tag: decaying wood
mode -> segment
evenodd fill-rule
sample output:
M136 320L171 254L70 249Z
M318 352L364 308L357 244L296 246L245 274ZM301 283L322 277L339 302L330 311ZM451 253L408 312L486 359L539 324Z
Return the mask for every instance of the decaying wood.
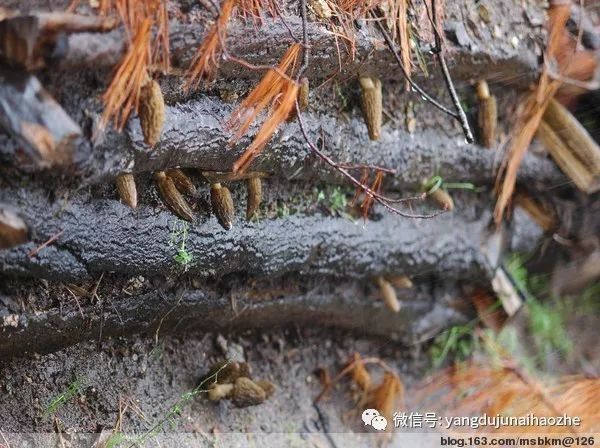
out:
M46 60L60 58L67 53L68 42L65 36L69 33L90 32L106 32L115 28L119 22L115 17L93 16L84 16L60 12L41 12L34 14L9 16L0 22L0 55L7 61L29 70L38 69L46 65Z
M566 144L574 154L590 172L594 178L600 178L600 148L589 133L573 115L563 106L557 100L551 100L544 114L543 119L552 129Z
M577 157L569 146L565 142L546 121L542 120L539 126L536 134L557 164L562 170L574 183L581 191L588 193L592 193L600 189L600 176L592 173L589 168Z
M276 300L258 300L243 294L238 298L240 307L245 312L236 314L228 304L230 295L236 290L217 288L212 283L202 282L200 289L188 289L184 286L177 293L163 281L147 292L140 291L133 296L116 293L110 298L112 305L105 307L103 337L118 337L140 333L155 334L158 320L162 323L160 337L173 332L201 331L242 331L254 328L267 332L279 327L293 325L309 328L320 326L344 328L366 335L383 336L408 343L412 342L414 337L412 326L426 320L433 307L432 293L426 288L419 288L411 299L405 302L403 312L392 313L378 302L361 300L365 282L346 279L333 286L327 278L301 278L295 281L292 289L280 291ZM0 335L0 357L21 356L28 353L47 353L85 341L98 339L98 325L89 325L89 319L97 310L97 303L90 300L80 300L83 313L79 312L75 303L62 303L47 309L22 312L22 321L30 324L17 327L4 327ZM464 318L462 314L446 316L448 326L457 324ZM309 295L302 294L295 286L299 283L313 292ZM176 295L182 298L180 305L174 308L171 298ZM262 289L257 288L250 293L261 293ZM451 288L451 293L460 294L459 290Z
M265 219L258 225L252 223L236 225L225 235L215 219L204 211L193 216L198 225L189 226L186 247L194 256L186 267L189 274L199 276L214 275L221 277L231 273L247 273L251 276L278 276L295 272L357 278L371 278L384 273L400 273L411 277L425 272L455 281L465 279L486 281L487 262L481 250L490 216L489 210L478 201L476 206L463 203L459 212L422 221L401 219L383 212L380 220L367 222L367 232L362 226L343 218L294 214L284 219ZM113 197L91 199L86 189L71 194L67 203L50 199L46 188L0 188L0 202L19 204L21 216L40 240L52 235L61 228L67 237L59 245L48 248L52 255L29 260L26 255L30 246L20 246L4 252L0 270L5 275L32 276L73 282L104 272L109 265L112 272L147 277L181 271L181 266L173 257L176 251L166 243L171 239L176 219L170 211L148 200L140 201L135 213L131 213Z
M535 200L529 195L523 192L518 192L515 197L515 204L523 209L544 231L549 232L555 229L557 223L555 214L552 210Z
M546 108L560 87L561 82L550 78L547 70L543 70L535 87L524 99L522 104L518 110L516 123L513 127L510 145L505 153L501 168L497 176L496 190L498 197L494 212L494 220L496 225L500 225L507 207L511 199L515 189L518 171L529 146L537 131L541 122ZM570 15L570 3L552 3L548 11L548 24L549 30L547 38L547 56L550 60L554 56L557 49L557 37L563 33L567 21Z
M28 232L27 227L23 220L19 217L15 210L4 204L0 204L0 249L4 249L16 246L22 244L27 241L27 234Z
M207 171L201 171L202 176L210 183L234 182L238 181L247 180L253 178L264 178L269 176L269 174L265 172L253 171L249 171L238 173L229 172Z
M368 130L369 136L371 140L379 140L381 131L383 111L382 106L382 83L378 78L372 77L360 77L359 82L361 89L361 102L364 119Z
M72 161L75 141L82 133L81 129L43 87L35 76L19 71L0 68L0 125L22 144L28 156L41 167L60 166L70 165Z

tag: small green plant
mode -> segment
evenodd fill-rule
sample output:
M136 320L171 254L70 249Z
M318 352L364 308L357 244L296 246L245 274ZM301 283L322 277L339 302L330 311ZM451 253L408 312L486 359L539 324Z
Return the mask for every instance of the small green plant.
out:
M583 310L587 312L596 313L594 314L600 313L600 282L588 286L582 293L581 296L581 301Z
M181 265L187 270L189 264L193 261L193 255L186 250L186 243L188 236L188 223L181 220L177 220L172 228L168 246L176 248L176 253L173 257L175 261Z
M563 316L560 310L553 306L541 302L536 299L532 298L528 300L529 314L529 326L532 336L544 359L547 354L555 350L564 355L568 354L572 348L572 342L566 330Z
M340 187L328 187L323 190L313 190L313 195L315 203L320 204L327 209L328 212L333 216L338 216L347 218L353 220L351 216L346 211L349 204L348 199L349 193Z
M130 439L123 434L119 432L114 432L104 444L104 448L115 448L121 445L129 440Z
M432 176L423 183L423 189L429 194L433 193L440 188L445 189L457 189L470 190L476 192L480 192L484 188L475 186L473 183L467 182L446 182L442 177L438 175Z
M543 362L549 353L556 351L563 355L568 354L572 348L572 342L566 330L566 325L560 299L552 296L545 278L539 275L530 275L526 267L524 258L519 254L511 254L504 263L506 269L513 282L522 295L526 297L528 310L528 329L539 351L538 359Z
M436 337L430 349L430 353L432 360L432 368L437 369L441 367L447 359L451 358L455 361L463 361L469 358L478 349L480 344L479 338L475 333L475 326L478 321L472 321L467 324L454 326L450 328Z
M335 86L334 94L338 100L339 107L338 108L339 111L346 111L350 109L350 102L348 98L342 89L339 83L336 83Z
M468 114L470 107L470 103L468 101L462 100L460 102L462 107L466 114L467 112Z
M505 268L511 279L521 294L528 298L532 297L528 290L529 276L523 257L519 254L515 253L509 255L504 263Z
M332 214L341 214L345 211L348 204L346 194L342 191L340 187L334 188L329 197L329 208Z
M184 405L203 393L207 393L208 389L204 387L216 381L219 373L229 365L230 361L228 360L213 374L205 378L197 387L190 391L181 395L175 404L171 406L163 417L147 431L143 434L135 438L130 446L145 446L149 439L153 437L166 428L175 429L178 423L177 420L181 415L183 410Z
M282 201L277 201L276 212L278 218L284 218L288 217L291 213L289 206L284 202Z
M78 394L85 386L84 382L81 378L77 378L68 386L67 390L52 399L49 404L45 408L43 414L45 416L53 414L61 407Z

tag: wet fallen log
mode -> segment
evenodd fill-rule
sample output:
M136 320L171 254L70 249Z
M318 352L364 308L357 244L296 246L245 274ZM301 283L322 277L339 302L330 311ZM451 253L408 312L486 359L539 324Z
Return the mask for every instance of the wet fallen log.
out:
M369 141L366 127L358 113L343 120L338 117L309 112L305 116L305 125L312 140L318 143L324 136L325 150L335 161L383 166L395 170L395 174L386 178L386 189L413 191L426 177L439 174L448 181L467 181L479 185L492 185L499 162L498 154L477 145L466 144L458 129L454 132L445 131L440 122L444 117L436 119L427 114L422 118L427 125L425 129L413 134L390 123L384 125L381 140L374 142ZM234 107L214 97L202 95L197 99L167 107L165 124L160 142L152 148L146 146L138 118L134 118L125 132L121 135L109 130L101 142L91 152L87 142L83 142L79 152L86 155L79 168L84 171L81 181L82 186L113 182L123 172L141 173L166 170L173 167L196 168L205 171L229 171L251 140L245 137L234 149L228 146L230 136L223 125ZM253 164L251 169L266 172L275 177L346 184L345 180L311 154L300 133L297 122L283 125L273 140ZM527 153L519 173L519 181L531 186L538 185L543 188L564 183L565 177L552 161ZM18 149L9 141L4 140L3 152Z
M81 141L76 156L79 170L88 173L83 185L112 181L123 171L145 172L181 166L212 170L227 171L249 140L243 140L235 151L224 151L229 136L223 130L223 124L233 107L213 96L204 96L190 101L189 94L182 93L181 69L162 79L162 89L169 104L167 121L162 140L152 152L140 143L137 120L132 120L128 136L110 134L90 152L90 141ZM425 176L440 172L449 180L471 180L477 183L490 183L495 159L494 154L480 154L481 148L466 145L458 129L447 131L448 118L426 104L424 112L417 117L425 129L411 135L392 123L385 126L381 142L368 145L364 124L354 117L346 124L344 117L315 114L307 120L315 140L320 134L316 124L324 123L327 150L340 162L378 164L398 170L392 188L414 187ZM527 31L526 36L517 46L505 39L491 37L489 26L479 18L473 18L473 30L461 30L461 39L453 39L464 15L470 11L468 4L456 3L447 7L448 61L459 90L471 90L470 80L475 77L515 87L525 87L537 71L536 45L531 23L541 24L542 10L528 7L526 15L515 17L509 23L505 12L520 8L511 0L501 0L488 8L496 26L514 32ZM290 32L299 37L301 30L300 18L292 16L282 20L265 18L264 26L257 30L251 25L239 21L229 28L228 51L257 65L274 64L291 41ZM111 68L119 61L125 47L125 32L119 29L108 33L77 33L69 36L66 53L56 64L64 70L64 77L73 79L74 71L106 67L107 82ZM287 178L293 174L306 179L315 178L327 181L340 181L307 155L306 145L299 139L297 124L284 127L254 168ZM394 87L386 85L390 95L400 94L399 70L390 52L381 44L382 38L374 28L361 24L361 32L356 35L354 59L341 46L339 50L343 69L337 77L356 76L366 67L386 82L395 81ZM315 85L340 70L335 36L321 23L310 20L308 32L311 43L311 64L306 74ZM171 51L174 67L186 68L205 32L207 23L201 19L188 23L173 21L171 25ZM82 127L93 127L86 117L97 117L99 104L86 101L101 95L103 89L75 81L69 88L80 90L78 97L87 99L83 105L65 97L69 104L67 110L77 111ZM264 72L251 70L225 59L220 65L219 77L221 81L240 80L259 77ZM534 178L558 183L562 180L548 163L532 163L524 168L523 181L528 182ZM0 135L0 147L5 156L13 159L18 146ZM435 89L437 70L432 70L428 86Z
M525 88L535 77L538 65L538 50L536 40L541 37L542 26L532 28L531 22L541 25L543 18L543 10L532 5L527 5L527 14L515 14L515 10L522 10L524 6L513 0L502 0L488 6L495 27L509 35L521 35L523 40L517 41L494 37L492 29L478 17L472 19L473 28L467 32L462 23L464 16L473 15L473 9L468 2L457 2L446 6L446 35L454 36L458 27L463 39L449 39L447 43L453 77L460 82L472 79L486 79ZM360 32L355 34L352 52L325 24L310 20L307 29L311 50L311 63L305 75L311 79L325 80L334 73L355 75L367 68L379 74L383 80L397 80L401 75L393 56L382 43L382 38L375 28L365 23L360 24ZM279 57L293 41L292 35L299 39L302 34L301 20L297 15L288 16L281 19L264 17L262 27L257 28L253 22L238 21L229 28L226 42L229 53L256 65L276 65ZM69 36L67 50L60 62L60 67L66 70L85 67L111 67L117 64L125 51L126 36L124 30L116 30L106 34L90 33L80 33ZM210 23L201 18L186 23L172 21L170 28L171 52L174 68L187 69ZM220 64L219 79L254 79L262 75L261 71L250 70L233 61L225 59ZM433 73L433 62L429 62Z
M6 13L7 17L0 19L0 61L31 71L45 66L48 62L64 56L67 51L66 47L68 43L67 35L72 33L91 32L105 32L116 28L119 23L115 17L85 16L60 12L38 12L25 15Z
M36 77L21 71L0 66L0 127L10 133L24 149L27 155L41 167L49 167L59 165L71 165L77 139L82 132L78 124L74 122L64 110L44 88Z
M23 356L30 354L51 352L85 341L94 340L100 343L108 338L144 333L153 337L197 331L240 331L250 329L271 329L293 325L305 325L344 328L375 336L384 336L393 340L409 343L454 323L464 322L466 317L460 310L452 308L451 300L459 300L463 293L451 284L441 284L435 293L448 299L435 302L429 286L400 292L402 310L392 314L377 294L377 289L368 281L337 280L325 278L305 278L301 281L294 280L278 286L255 288L239 285L225 292L208 284L199 289L176 288L161 286L149 292L131 296L123 293L104 298L103 304L93 303L87 298L79 298L79 307L67 294L60 307L55 307L33 313L4 311L0 323L0 357Z
M458 129L456 133L444 131L430 115L423 119L427 124L426 129L414 134L391 124L384 126L380 141L369 141L366 127L358 114L344 119L310 112L305 119L307 130L313 142L324 141L324 151L338 162L367 164L387 167L396 171L388 187L395 189L413 188L431 175L438 174L448 180L463 181L486 185L492 184L499 161L497 154L477 145L467 144ZM127 138L113 134L94 152L87 168L91 174L87 183L111 182L121 171L141 172L163 170L174 166L199 168L203 170L229 171L251 140L245 137L235 148L228 148L229 136L223 125L231 113L233 106L203 95L199 99L167 108L161 141L152 150L143 143L143 135L137 119L133 120L127 131ZM301 134L297 123L285 124L252 166L252 170L268 172L277 177L324 181L340 183L342 179L311 154ZM527 154L519 173L520 181L543 185L557 184L564 181L564 177L550 160Z
M40 277L55 280L79 280L104 272L151 276L185 273L202 277L221 277L228 274L239 273L256 276L279 276L293 271L299 274L366 277L395 272L409 276L429 272L447 278L486 278L487 263L479 248L486 238L490 212L481 210L477 205L465 206L462 212L448 214L425 220L404 219L384 212L378 221L354 222L344 218L329 218L319 215L309 216L293 215L283 219L266 219L259 222L245 222L239 217L231 231L225 231L211 214L201 211L187 230L185 248L191 259L183 265L176 257L180 239L173 240L181 224L175 216L151 196L134 210L114 199L94 199L84 192L72 195L67 202L59 201L51 202L44 190L0 190L0 201L9 201L20 208L20 214L35 237L34 241L9 250L0 251L0 272L11 275ZM31 257L28 253L59 232L63 232L58 240ZM238 217L243 216L245 197L237 195Z

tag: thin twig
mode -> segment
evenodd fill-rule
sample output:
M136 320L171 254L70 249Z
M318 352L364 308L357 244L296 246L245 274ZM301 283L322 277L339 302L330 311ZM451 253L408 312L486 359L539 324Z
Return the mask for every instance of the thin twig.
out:
M587 81L582 81L562 75L553 68L548 65L547 70L548 76L553 79L562 82L560 83L566 84L583 89L592 91L600 88L600 80L594 79Z
M217 35L221 49L221 58L225 61L229 60L237 63L250 70L257 71L265 71L272 70L280 76L285 79L293 82L294 80L276 66L262 65L255 65L243 59L231 54L228 50L223 39L218 23L217 24Z
M100 323L99 334L97 344L97 350L100 351L102 350L102 341L104 322L104 309L103 302L101 302L100 305L100 312L101 310L100 319Z
M84 313L79 301L75 293L67 286L65 286L66 290L70 293L75 300L81 316L84 320L85 318Z
M291 29L291 28L281 13L279 13L278 16L279 19L287 30L290 36L295 42L299 42L299 41Z
M3 440L5 445L1 445L0 447L3 448L10 448L10 445L8 441L5 437L2 431L0 431L0 436L1 436Z
M417 199L422 199L423 195L415 198L391 199L381 195L350 174L348 170L342 167L328 156L321 151L317 147L310 139L307 134L297 100L296 101L296 107L298 111L297 117L300 129L304 139L309 147L318 157L340 173L345 177L353 184L364 192L364 194L383 206L391 212L403 217L421 219L429 219L446 212L442 211L426 215L415 215L404 212L390 205L390 203L408 202Z
M102 272L98 280L95 284L90 294L91 294L92 299L97 299L95 300L100 301L100 298L97 293L100 285L103 279L104 273L105 272Z
M30 251L28 254L29 257L33 257L37 255L40 251L54 242L64 233L63 229L52 236L45 242L36 248Z
M459 119L457 114L440 103L432 97L412 80L403 64L400 56L397 51L391 38L385 29L383 24L381 22L382 16L372 11L371 13L372 17L379 20L375 21L389 49L392 53L402 72L404 77L415 91L419 93L423 98L424 100L429 102L443 112L457 119Z
M434 52L439 62L444 80L456 111L455 118L459 121L466 139L467 143L472 143L474 140L472 132L465 113L457 94L445 60L444 53L442 50L442 41L441 36L436 24L436 0L431 0L431 15L429 16L434 34L435 46ZM425 1L425 7L427 10L427 4Z
M396 174L396 170L388 168L375 165L363 164L338 164L338 166L347 170L361 169L365 169L379 171L390 174L394 175Z
M218 16L219 14L220 8L218 4L213 0L199 0L200 4L205 7L205 9L209 10L213 9L210 11L213 15Z
M302 26L303 51L302 64L298 71L296 78L297 82L308 67L310 54L310 49L308 41L307 22L307 4L306 0L301 0L300 3Z
M158 345L159 337L159 333L161 329L162 325L164 321L177 307L181 302L183 297L183 293L181 293L180 296L177 301L161 318L155 332L155 344Z

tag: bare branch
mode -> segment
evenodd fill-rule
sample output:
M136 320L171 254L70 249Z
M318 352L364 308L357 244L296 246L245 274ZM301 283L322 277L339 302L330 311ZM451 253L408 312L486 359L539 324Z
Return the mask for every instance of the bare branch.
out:
M461 125L465 138L468 143L472 143L474 140L468 121L457 94L448 69L442 49L442 41L440 33L436 24L436 0L431 0L431 15L428 10L428 15L431 23L435 38L435 47L434 51L440 65L443 77L455 108L456 112L455 116ZM425 7L427 10L427 4L425 1Z
M422 96L424 100L430 103L445 113L457 119L458 119L458 115L454 112L438 102L412 80L402 62L402 60L396 49L392 40L381 21L384 17L377 13L372 11L371 15L374 19L389 49L392 53L398 64L405 78L412 88Z
M442 211L431 214L412 214L404 212L390 205L392 203L409 202L415 200L422 200L427 196L423 195L416 197L397 199L392 199L381 195L354 177L348 170L348 169L337 163L321 151L317 147L309 138L305 128L303 118L296 100L296 107L298 111L297 117L300 129L304 139L311 150L322 160L336 170L351 182L355 186L363 191L367 196L383 206L389 211L402 217L420 219L428 219L433 218L446 212Z

